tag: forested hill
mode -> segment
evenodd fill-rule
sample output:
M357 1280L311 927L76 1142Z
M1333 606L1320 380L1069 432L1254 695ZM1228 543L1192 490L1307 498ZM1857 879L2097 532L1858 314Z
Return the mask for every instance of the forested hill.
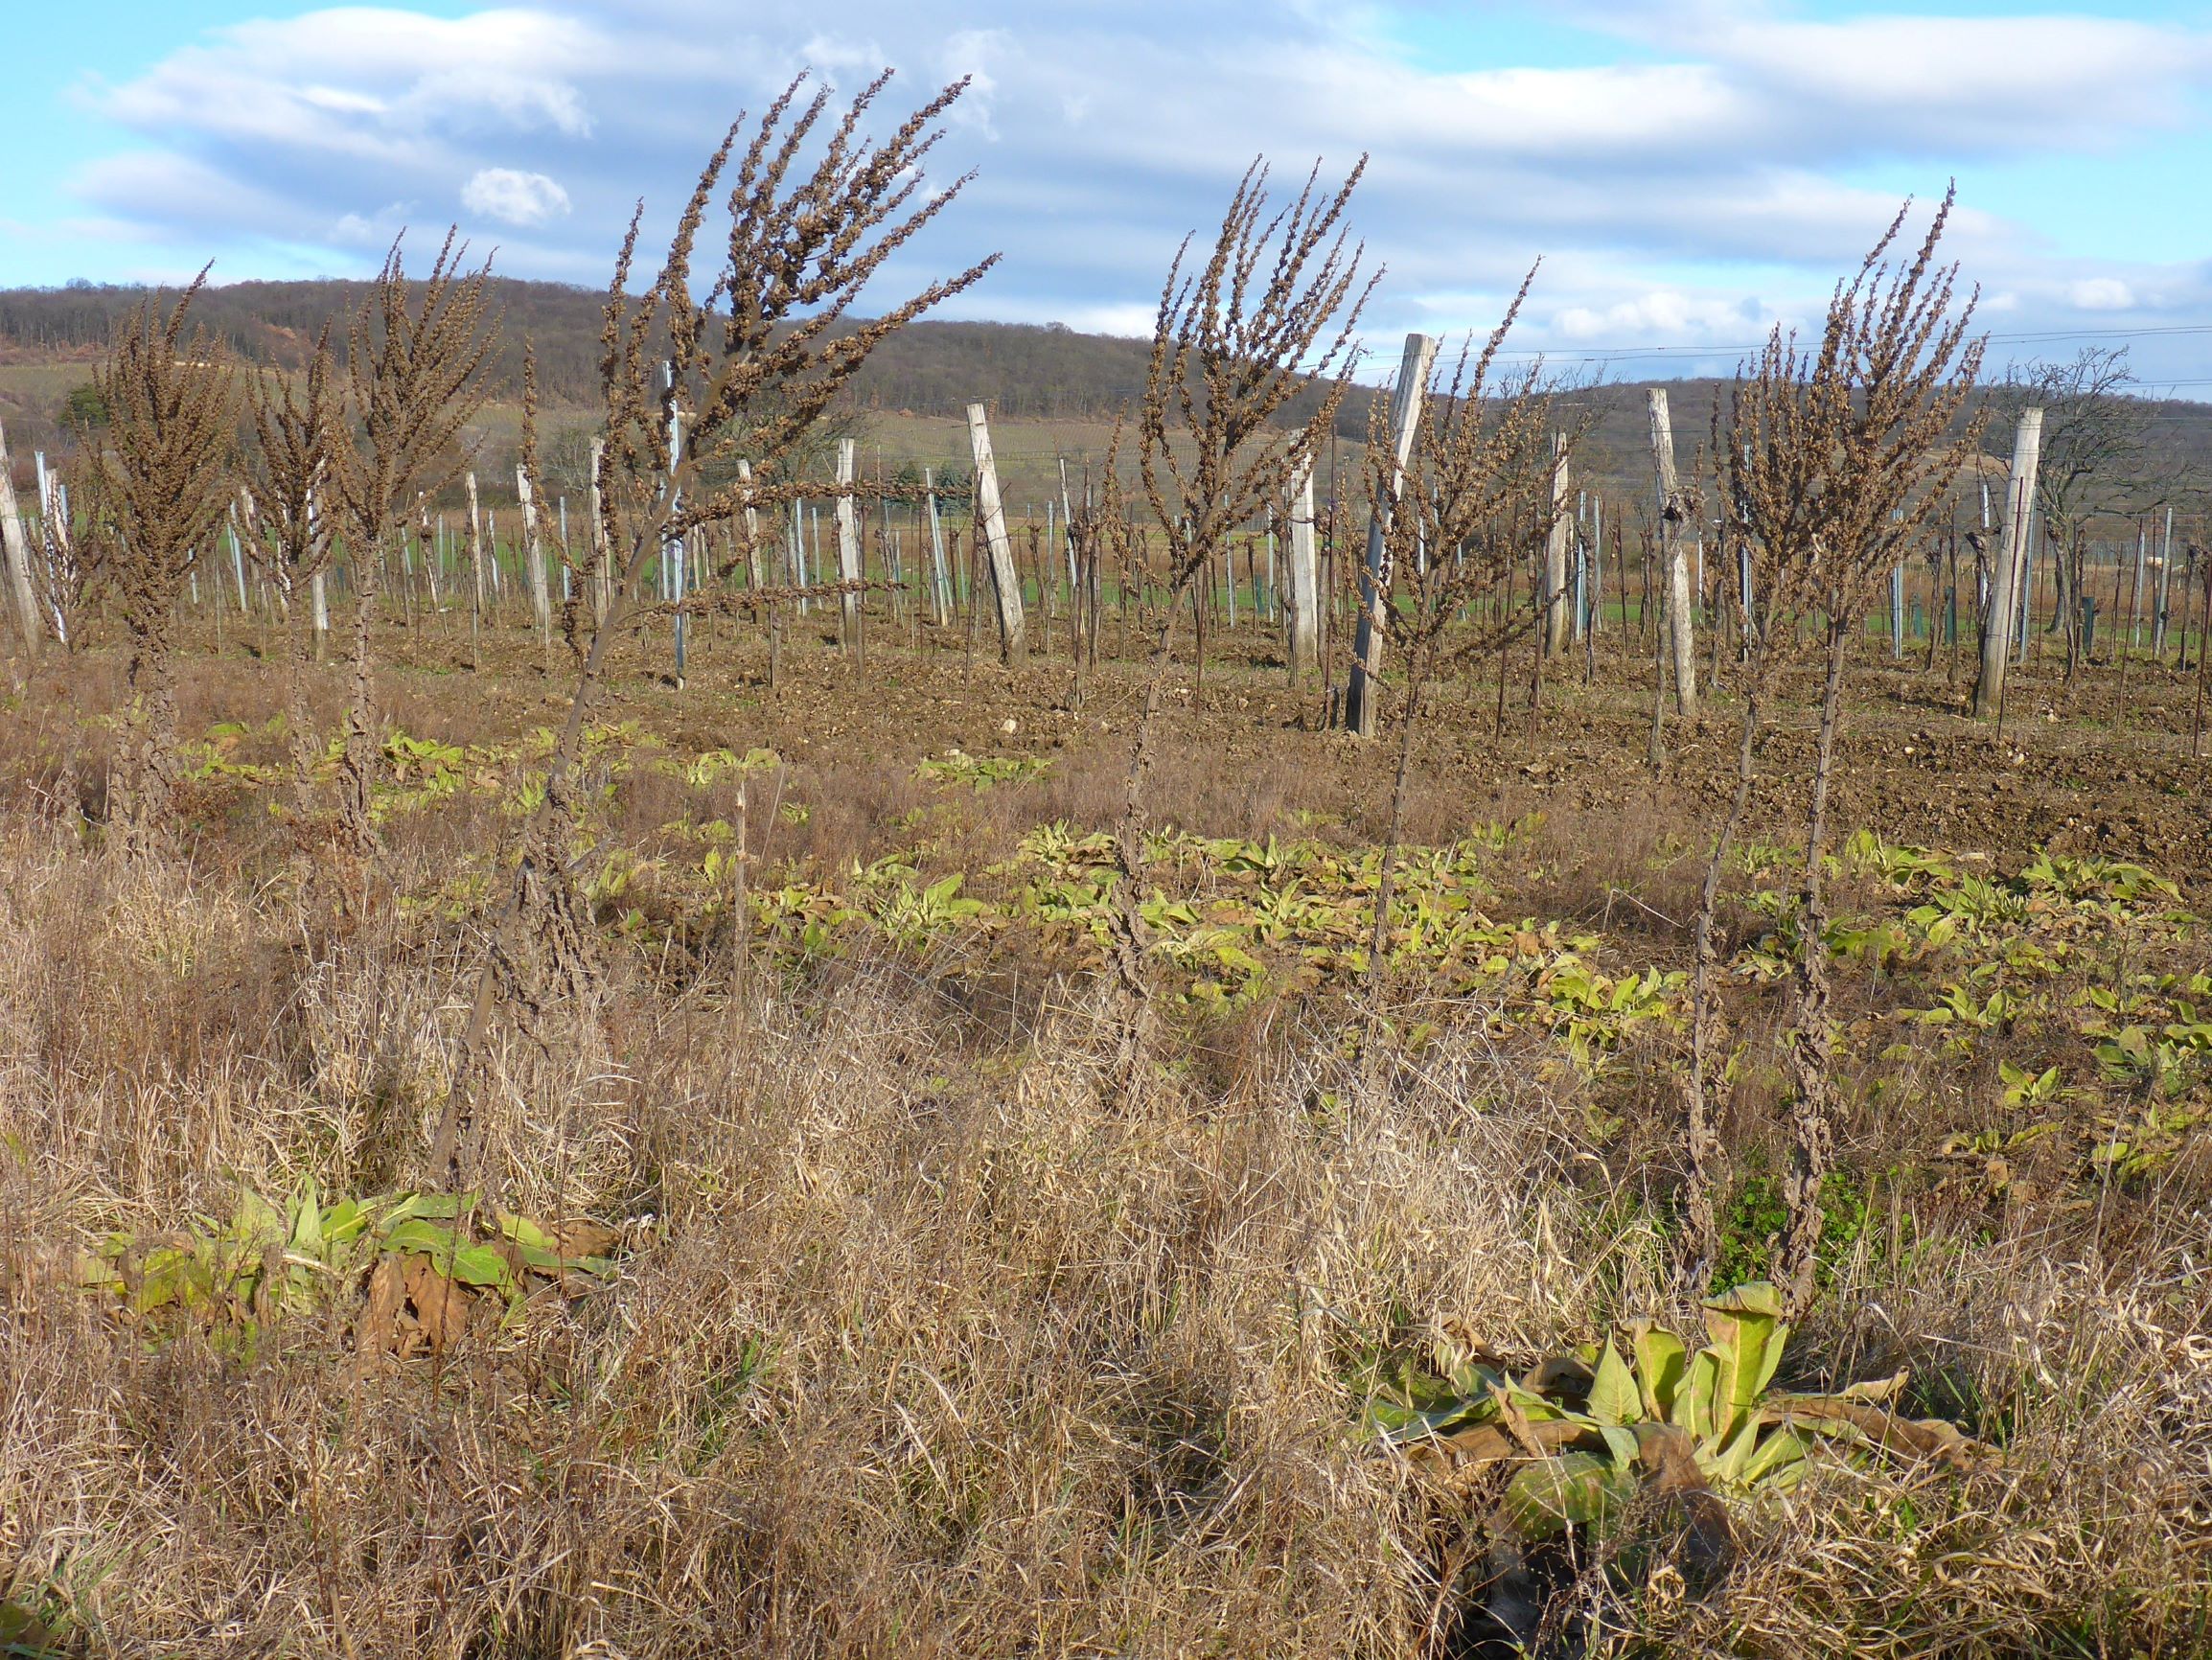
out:
M1148 348L1145 341L1079 334L1060 325L923 321L887 342L872 355L853 391L862 407L951 415L980 400L1010 419L1107 416L1127 403L1143 385ZM491 300L502 321L495 368L504 395L518 395L524 341L535 348L541 387L553 404L583 404L596 400L603 292L556 284L496 279ZM246 282L204 290L194 304L192 318L247 358L288 365L302 362L327 320L352 312L369 287L358 281ZM81 286L48 289L0 289L0 364L90 362L102 354L113 329L148 297L141 288Z
M850 398L858 411L957 418L971 403L984 403L1002 420L1051 422L1109 419L1129 407L1144 384L1148 341L1077 333L1064 326L924 320L879 346L857 378ZM51 289L0 289L0 418L26 440L55 442L69 394L104 352L113 329L149 297L144 288L81 285ZM578 409L595 405L603 292L570 286L500 278L491 287L501 328L495 358L496 398L518 397L525 339L535 348L541 385L549 406ZM370 285L356 281L245 282L206 290L195 301L193 318L248 359L290 366L302 362L326 323L357 308ZM1565 421L1589 424L1586 471L1622 485L1644 477L1647 421L1643 383L1619 382L1569 391ZM2149 441L2172 475L2212 479L2212 405L2174 402L2152 405ZM1708 433L1716 382L1670 381L1677 444L1686 462ZM1337 430L1354 443L1368 431L1368 400L1348 397ZM174 289L154 297L173 303Z

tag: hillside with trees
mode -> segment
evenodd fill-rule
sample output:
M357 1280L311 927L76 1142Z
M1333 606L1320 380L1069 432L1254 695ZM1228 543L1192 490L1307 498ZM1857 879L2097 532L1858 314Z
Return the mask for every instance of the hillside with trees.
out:
M958 418L970 403L985 403L998 419L1018 422L1107 422L1133 405L1144 386L1148 341L1045 325L929 319L897 332L873 353L845 394L846 431L875 414ZM150 292L141 287L76 284L61 288L0 289L0 417L23 446L64 447L72 396L82 399L92 365ZM540 395L549 410L579 409L594 402L604 292L569 285L496 277L488 286L488 303L502 320L489 377L495 406L519 400L525 341L535 353ZM288 282L245 282L204 289L195 306L195 320L246 360L297 368L306 361L326 320L356 309L372 285L364 281L319 279ZM1641 489L1647 470L1645 380L1571 387L1561 413L1590 422L1586 447L1595 480L1612 489ZM2212 407L2190 402L2130 399L2131 439L2148 473L2176 476L2212 473ZM1724 381L1693 380L1667 382L1686 444L1694 448ZM2127 392L2124 354L2097 353L2104 363L2085 387L2108 400ZM1369 400L1348 397L1335 423L1340 439L1357 444L1368 432ZM1382 341L1362 379L1372 380L1395 365L1394 342ZM2075 366L2060 363L2042 376L2063 378ZM1305 415L1311 399L1293 403L1292 415ZM1562 375L1579 373L1562 359Z

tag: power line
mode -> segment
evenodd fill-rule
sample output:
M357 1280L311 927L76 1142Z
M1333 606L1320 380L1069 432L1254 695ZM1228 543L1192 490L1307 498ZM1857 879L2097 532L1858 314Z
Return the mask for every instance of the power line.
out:
M1501 350L1497 357L1543 358L1588 363L1632 360L1743 356L1763 350L1765 341L1748 345L1675 345L1650 344L1587 348L1580 350ZM1990 343L2035 344L2077 340L2121 339L2212 334L2212 323L2100 330L2056 330L1987 334ZM2205 381L2177 381L2171 384L2212 383Z

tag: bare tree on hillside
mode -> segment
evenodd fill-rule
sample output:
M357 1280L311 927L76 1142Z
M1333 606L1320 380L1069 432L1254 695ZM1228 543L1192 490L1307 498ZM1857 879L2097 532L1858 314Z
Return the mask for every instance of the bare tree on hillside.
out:
M2154 405L2135 393L2139 383L2129 363L2129 347L2084 347L2071 360L2032 362L2016 368L1988 396L1986 408L1999 429L2010 433L2017 409L2039 406L2044 411L2037 472L2036 505L2043 519L2044 540L2055 580L2057 613L2051 624L2065 641L2067 680L2078 672L2083 648L2081 600L2087 589L2085 573L2087 525L2095 517L2141 513L2171 499L2175 485L2170 461L2154 442Z

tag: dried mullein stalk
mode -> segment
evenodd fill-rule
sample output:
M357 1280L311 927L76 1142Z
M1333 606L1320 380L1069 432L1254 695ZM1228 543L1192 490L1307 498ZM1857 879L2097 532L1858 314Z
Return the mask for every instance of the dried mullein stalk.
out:
M1115 840L1118 874L1113 953L1127 1076L1143 1046L1149 1002L1143 899L1142 807L1177 617L1193 585L1220 559L1233 530L1280 501L1332 428L1356 354L1354 330L1376 278L1359 279L1363 248L1348 242L1343 220L1365 166L1364 157L1333 194L1319 190L1317 167L1288 206L1271 209L1266 166L1256 160L1234 191L1212 247L1196 270L1187 270L1187 238L1164 283L1139 419L1139 473L1165 543L1169 582L1146 672ZM1204 639L1196 647L1202 679Z
M322 615L317 602L332 556L331 518L324 498L335 454L348 438L328 325L316 341L301 380L268 370L248 380L249 403L256 443L244 482L250 516L243 542L286 618L292 647L288 667L288 705L302 821L311 801L314 751L305 690L305 666L322 648Z
M219 344L202 332L184 333L190 306L206 279L203 269L163 319L147 303L125 326L92 380L105 415L105 427L81 431L88 530L127 630L130 717L111 786L111 818L131 843L142 843L166 826L177 779L173 659L180 590L196 556L221 524L230 503L237 446L236 377Z
M1788 1216L1778 1271L1795 1318L1812 1297L1835 1102L1824 937L1828 808L1849 649L1875 589L1937 508L1980 436L1979 420L1963 422L1981 365L1983 342L1970 334L1976 295L1957 304L1957 266L1935 264L1953 197L1947 193L1913 260L1898 265L1887 258L1903 227L1908 202L1851 279L1837 285L1817 347L1805 348L1776 328L1754 366L1737 379L1725 429L1716 415L1714 451L1755 602L1744 609L1743 712L1734 797L1707 867L1693 976L1692 1060L1687 1088L1693 1164L1694 1268L1703 1274L1715 1249L1711 1196L1718 1171L1697 1166L1718 1147L1706 1095L1714 1020L1715 918L1720 871L1758 782L1767 711L1789 649L1810 622L1822 684L1816 754L1804 805L1807 838L1797 904L1798 964L1783 1050L1792 1092L1792 1164L1784 1185Z
M603 314L601 379L604 427L593 450L594 520L589 556L563 620L572 641L590 630L570 708L550 758L543 800L523 834L525 855L501 905L500 930L532 913L556 919L583 914L562 849L576 808L571 781L609 651L640 611L638 586L651 560L705 526L730 526L734 564L749 561L754 529L820 489L799 477L795 458L814 426L875 348L916 317L973 285L997 262L995 254L857 323L849 311L887 262L959 196L966 177L933 189L923 166L941 136L940 119L965 89L964 81L942 89L877 142L862 129L889 76L864 87L832 126L826 88L798 107L795 80L762 116L740 153L741 117L701 173L658 275L641 296L632 291L640 219L634 216L616 262ZM480 977L429 1160L434 1180L456 1181L476 1137L474 1066L500 997L501 972L494 963ZM709 208L721 196L729 227L715 273L701 287L694 258ZM565 959L550 965L574 992L588 990L589 971Z
M1545 545L1565 508L1554 490L1553 399L1540 389L1538 367L1530 367L1504 389L1492 385L1494 362L1526 300L1534 273L1532 269L1478 354L1465 344L1447 379L1438 365L1416 394L1423 406L1401 477L1382 424L1386 399L1376 398L1369 448L1368 493L1383 536L1369 625L1387 634L1406 662L1406 687L1398 714L1398 746L1390 818L1379 865L1369 964L1370 982L1378 1001L1385 979L1395 856L1402 837L1416 732L1431 684L1457 665L1501 652L1545 620L1535 583L1527 607L1480 604L1505 590L1519 561Z
M340 824L343 841L357 854L367 853L377 842L369 802L375 763L373 722L373 626L384 563L422 494L441 489L466 467L461 436L490 393L484 369L498 325L488 310L489 264L465 272L455 234L449 231L426 277L416 286L405 275L398 241L347 329L347 379L356 440L334 450L334 485L339 502L355 601L353 678L341 768Z

